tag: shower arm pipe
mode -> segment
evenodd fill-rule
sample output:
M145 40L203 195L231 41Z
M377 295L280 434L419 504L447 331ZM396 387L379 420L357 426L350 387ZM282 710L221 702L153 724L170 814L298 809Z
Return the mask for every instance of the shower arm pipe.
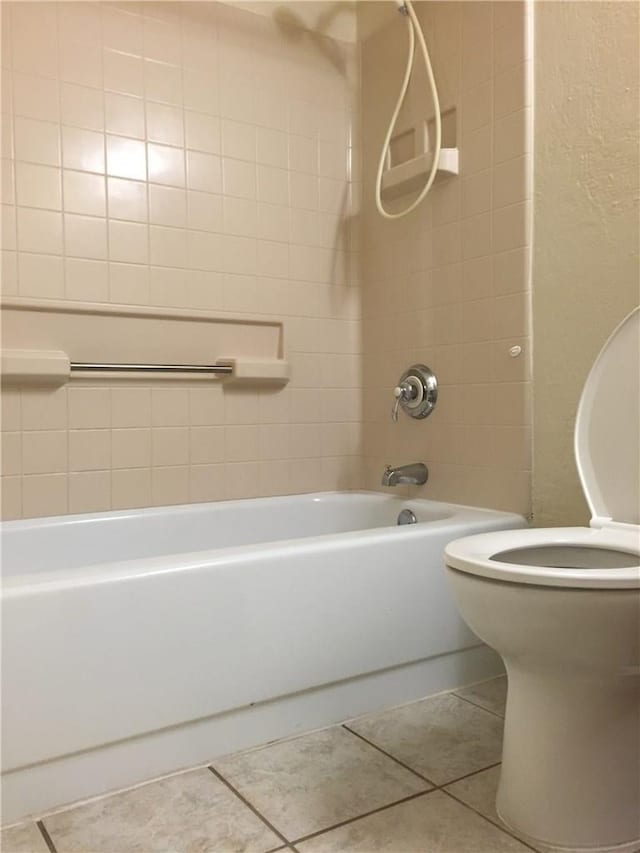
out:
M398 99L392 115L382 148L376 179L375 199L378 211L385 219L399 219L414 211L427 195L436 177L441 146L441 120L439 99L429 53L423 32L410 0L402 2L395 0L400 12L406 17L409 34L409 45L407 65ZM410 81L415 53L415 44L416 34L422 52L434 106L435 116L435 142L433 158L429 175L424 186L415 200L404 210L392 213L385 209L381 197L383 172L389 153L391 140L399 114L405 99Z

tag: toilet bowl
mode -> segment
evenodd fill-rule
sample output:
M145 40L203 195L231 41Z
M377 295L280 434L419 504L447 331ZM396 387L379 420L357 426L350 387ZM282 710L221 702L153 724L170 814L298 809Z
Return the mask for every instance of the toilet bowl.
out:
M502 768L496 807L504 823L532 842L564 850L635 851L640 849L640 311L636 309L618 326L604 346L587 379L576 417L575 449L578 472L592 515L590 527L513 530L468 537L451 542L445 550L445 561L462 616L476 634L502 656L508 677Z

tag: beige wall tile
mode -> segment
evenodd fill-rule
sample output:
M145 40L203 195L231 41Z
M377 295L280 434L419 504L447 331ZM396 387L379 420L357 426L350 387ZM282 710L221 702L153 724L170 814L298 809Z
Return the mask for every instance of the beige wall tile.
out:
M41 431L25 432L21 443L22 447L22 470L24 474L45 474L63 472L67 471L67 435L66 431L42 430Z
M107 92L105 96L105 128L108 133L143 139L145 135L145 118L144 101L134 97Z
M63 247L62 232L62 215L57 212L24 208L18 208L17 213L18 241L18 252L34 252L39 253L62 254ZM7 240L3 238L3 247L12 248ZM20 266L20 257L17 264ZM2 219L7 219L5 214ZM3 227L7 224L3 221Z
M5 42L3 64L20 54L12 72L3 73L3 155L15 154L15 163L6 157L3 175L3 293L23 296L246 313L284 319L287 355L297 365L292 389L259 392L189 384L167 387L112 381L89 386L85 379L55 393L31 390L15 395L2 390L9 471L26 462L28 468L7 478L6 516L93 511L180 501L213 500L358 485L360 398L359 269L347 222L358 201L359 187L349 188L350 129L357 65L354 46L326 43L346 60L344 76L336 74L321 51L293 49L279 29L267 29L260 15L221 6L220 27L202 21L193 6L58 4L30 4ZM457 212L449 189L445 189L446 218Z
M67 412L67 389L63 387L56 390L24 390L21 395L21 412L22 416L21 423L23 430L55 430L66 429L68 421ZM3 390L3 402L8 406L14 405L17 398ZM17 419L14 414L10 420L15 423Z
M104 429L98 430L89 429L87 430L71 430L68 435L69 445L69 471L105 470L111 468L111 435L109 430Z
M186 465L189 461L189 432L187 428L171 427L165 427L152 429L152 466L169 466Z
M106 195L105 182L103 176L65 170L63 174L65 209L70 212L104 217L106 213Z
M22 415L21 394L20 390L8 388L4 387L0 399L1 427L3 431L15 431L22 429ZM56 424L51 428L55 428Z
M18 476L3 476L0 480L0 507L3 520L12 520L22 518L22 478Z
M21 296L52 298L58 298L63 297L65 292L63 262L62 258L54 255L32 254L22 252L19 257L18 280L18 291Z
M189 149L214 154L221 154L221 142L220 119L215 116L206 115L185 110L185 119L186 144Z
M65 263L65 294L67 299L94 302L108 302L109 296L108 266L106 262L72 258L66 258Z
M146 120L147 138L151 141L177 146L184 146L184 122L183 111L175 107L154 103L146 103Z
M109 177L107 183L109 213L110 217L117 219L145 222L147 218L147 187L145 183L136 181Z
M25 518L39 516L53 516L68 513L67 474L46 474L26 476L22 478L22 513Z
M147 304L149 300L149 272L147 267L120 263L109 263L110 301L115 303L134 304Z
M112 509L122 509L146 507L151 505L151 470L147 468L134 468L136 469L112 470L111 475L111 495Z
M104 95L101 90L73 83L61 83L61 117L63 124L100 131L105 130L105 116Z
M111 473L108 469L100 471L87 471L80 473L70 473L69 478L69 512L74 513L97 512L105 511L111 509Z
M152 472L152 505L179 504L189 503L189 468L185 466L177 466L175 467L153 467Z
M102 260L107 259L107 221L102 218L82 216L74 214L64 214L64 236L65 254L77 257Z
M104 136L97 132L70 127L62 126L62 160L64 168L100 173L105 172Z
M525 247L528 243L530 231L530 220L531 216L530 205L527 201L511 205L493 211L493 242L495 252L501 252L516 248Z
M69 428L74 429L103 428L110 425L111 410L109 389L101 388L87 388L73 387L68 389Z
M148 228L146 224L129 222L111 221L109 225L109 258L114 261L125 263L132 263L145 264L149 262L149 243Z
M0 453L2 464L2 476L19 475L22 473L22 434L19 432L3 432L1 435L1 444Z
M497 75L494 79L494 107L496 119L502 117L530 105L526 84L527 64L523 62Z
M112 430L112 468L147 468L151 465L152 453L151 430L139 428L125 428Z
M27 207L34 207L55 210L61 210L61 189L60 170L52 167L18 162L16 166L16 199L18 204Z
M142 58L111 50L106 48L103 53L104 80L105 90L117 93L142 96L144 91Z
M148 175L149 181L162 184L181 187L185 185L184 152L179 149L155 144L149 144L147 153L148 157ZM213 183L215 179L211 178L209 182Z
M190 449L190 461L192 465L199 466L222 462L225 460L224 428L220 426L200 426L191 428L189 437Z
M55 122L59 121L59 93L58 84L56 80L14 71L12 75L13 81L13 101L16 114L25 117L44 121Z
M106 140L106 156L107 172L110 176L140 180L145 180L147 176L146 154L145 143L139 140L107 135Z
M187 195L184 190L162 186L149 185L149 221L155 224L178 227L185 227L187 223Z
M59 166L61 162L60 133L58 125L54 123L42 121L16 116L14 125L15 143L15 155L17 159L52 166Z

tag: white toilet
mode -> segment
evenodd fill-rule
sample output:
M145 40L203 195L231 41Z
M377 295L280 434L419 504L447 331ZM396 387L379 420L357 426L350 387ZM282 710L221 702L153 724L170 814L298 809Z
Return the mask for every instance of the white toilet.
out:
M479 637L501 654L509 677L501 776L496 807L505 823L524 836L553 848L601 851L640 850L640 311L636 309L616 328L596 360L584 387L575 426L575 452L580 479L592 513L591 527L512 530L469 537L452 542L445 550L445 559L462 616Z

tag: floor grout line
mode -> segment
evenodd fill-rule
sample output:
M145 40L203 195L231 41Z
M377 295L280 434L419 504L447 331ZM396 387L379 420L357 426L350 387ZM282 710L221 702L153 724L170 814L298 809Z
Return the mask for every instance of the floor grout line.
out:
M477 775L486 771L494 768L500 766L502 762L499 761L492 764L486 766L479 769L455 778L442 784L436 787L440 788L438 789L443 789L449 786Z
M352 729L346 724L342 724L342 728L358 738L413 774L429 785L430 785L433 790L439 787L436 783L411 767L359 733Z
M42 820L37 820L36 824L46 844L49 849L50 853L58 853L52 839Z
M285 849L289 847L291 842L273 824L248 800L212 765L208 765L209 771L217 778L234 794L268 827L271 831L277 835L280 840L284 842Z
M357 816L346 819L330 826L298 838L292 843L296 844L301 843L325 834L333 830L353 823L373 815L390 809L394 807L417 799L433 793L433 789L416 793L376 808Z
M485 711L495 716L504 721L505 718L503 714L493 711L471 700L452 691L452 695L453 695L462 700L475 707Z
M362 735L353 730L346 724L342 724L342 727L398 764L432 786L433 790L438 790L455 783L493 768L500 765L501 761L493 763L442 783L437 783L382 748Z
M445 789L441 789L444 793L458 803L476 814L492 825L500 830L505 834L511 837L522 844L527 848L531 850L535 853L540 853L537 850L525 841L517 836L502 824L501 823L497 823L492 819Z

